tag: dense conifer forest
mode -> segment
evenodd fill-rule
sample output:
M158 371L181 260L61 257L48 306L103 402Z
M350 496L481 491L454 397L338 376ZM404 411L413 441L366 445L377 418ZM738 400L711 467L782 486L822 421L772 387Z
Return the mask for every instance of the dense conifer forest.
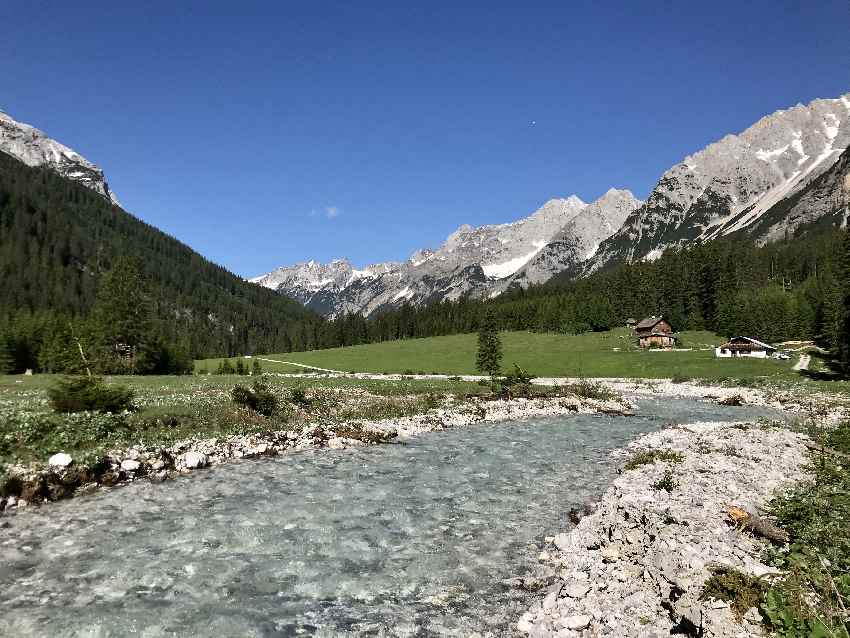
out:
M576 333L605 330L648 315L664 315L677 330L712 330L727 336L742 334L768 341L815 339L825 347L836 348L847 342L850 301L850 235L837 229L823 229L758 248L745 240L719 240L677 251L668 251L656 261L622 265L576 281L551 281L545 285L514 291L493 300L444 302L421 308L405 307L368 321L350 315L330 324L327 329L339 345L477 331L486 308L494 310L500 329Z
M85 332L84 321L92 312L103 277L121 257L131 258L138 266L146 286L146 294L138 293L138 303L149 306L152 337L171 348L172 355L181 359L253 351L274 351L292 347L305 348L315 346L323 321L292 300L245 281L208 260L175 239L132 216L95 193L48 170L30 167L0 152L0 348L0 361L6 368L39 370L51 367L39 356L45 344L67 337L72 331Z
M650 314L664 314L676 329L710 329L724 335L744 334L768 341L811 338L850 357L850 240L846 231L820 226L762 248L740 239L723 239L677 251L669 250L656 261L622 265L577 281L553 280L543 286L514 290L490 301L463 299L420 307L405 306L368 320L352 315L326 322L289 299L245 281L202 257L180 242L133 217L95 193L45 170L30 168L0 152L0 370L80 371L79 345L102 352L103 371L176 372L188 370L190 359L245 354L293 351L477 331L488 309L500 329L575 333L604 330ZM137 355L116 363L115 351L130 344ZM122 312L134 316L133 322L121 322Z

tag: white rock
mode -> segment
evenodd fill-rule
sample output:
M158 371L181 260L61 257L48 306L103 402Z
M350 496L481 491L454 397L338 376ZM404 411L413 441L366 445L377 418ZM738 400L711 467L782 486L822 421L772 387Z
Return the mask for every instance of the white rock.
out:
M126 459L122 461L120 466L123 471L134 472L138 470L140 466L140 462L136 460L130 459Z
M569 547L569 542L570 538L569 534L565 533L560 533L555 536L553 540L554 544L559 550L566 551Z
M191 451L184 454L183 461L186 468L191 469L201 468L206 466L208 462L208 459L206 455L198 452Z
M561 619L562 625L566 628L574 631L578 631L584 629L589 625L591 620L590 616L582 614L572 615Z
M69 466L73 461L72 457L69 454L60 452L51 456L48 461L49 467L60 468L64 468Z
M591 589L590 584L586 581L573 581L565 586L563 590L570 598L579 599L584 598Z

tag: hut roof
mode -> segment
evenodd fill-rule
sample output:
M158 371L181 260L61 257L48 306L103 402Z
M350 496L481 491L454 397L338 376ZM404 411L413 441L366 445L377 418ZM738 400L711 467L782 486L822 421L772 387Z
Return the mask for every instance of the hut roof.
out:
M768 344L753 338L744 336L736 336L731 338L728 342L721 345L720 349L741 350L749 350L747 351L758 350L775 351L776 348Z
M654 327L659 323L664 320L662 316L651 316L653 317L648 317L642 320L637 324L636 329L650 329Z

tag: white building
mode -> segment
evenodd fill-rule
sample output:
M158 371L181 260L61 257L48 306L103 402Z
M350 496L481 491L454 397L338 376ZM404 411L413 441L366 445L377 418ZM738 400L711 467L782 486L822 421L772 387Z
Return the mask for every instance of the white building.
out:
M715 357L722 358L742 357L761 358L766 358L773 355L777 349L770 345L750 337L741 336L731 337L729 341L715 348Z

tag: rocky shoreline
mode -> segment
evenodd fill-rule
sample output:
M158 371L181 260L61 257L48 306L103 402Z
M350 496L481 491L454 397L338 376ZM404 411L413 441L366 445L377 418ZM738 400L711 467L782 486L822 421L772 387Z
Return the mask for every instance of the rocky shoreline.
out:
M703 423L672 427L640 437L623 454L654 450L674 453L679 462L657 460L624 472L610 487L592 513L581 519L573 530L547 538L549 545L539 558L546 572L553 576L554 586L521 617L516 627L521 633L536 638L583 636L657 637L679 633L696 636L738 637L762 635L758 611L752 607L739 621L725 601L699 600L702 586L716 567L731 567L753 576L769 575L773 570L758 559L766 542L730 523L727 509L734 504L756 513L779 488L803 479L807 437L782 427L751 423Z
M491 422L583 413L627 414L634 406L625 399L603 401L572 396L564 397L499 400L470 399L455 404L449 396L444 405L421 414L385 420L311 424L299 430L287 430L213 438L183 440L168 446L142 445L111 451L94 462L76 462L70 454L58 451L45 464L11 467L4 489L6 496L0 497L0 515L12 513L23 507L87 494L139 480L164 481L204 468L238 459L271 456L312 448L340 449L365 445L386 443L428 432Z

